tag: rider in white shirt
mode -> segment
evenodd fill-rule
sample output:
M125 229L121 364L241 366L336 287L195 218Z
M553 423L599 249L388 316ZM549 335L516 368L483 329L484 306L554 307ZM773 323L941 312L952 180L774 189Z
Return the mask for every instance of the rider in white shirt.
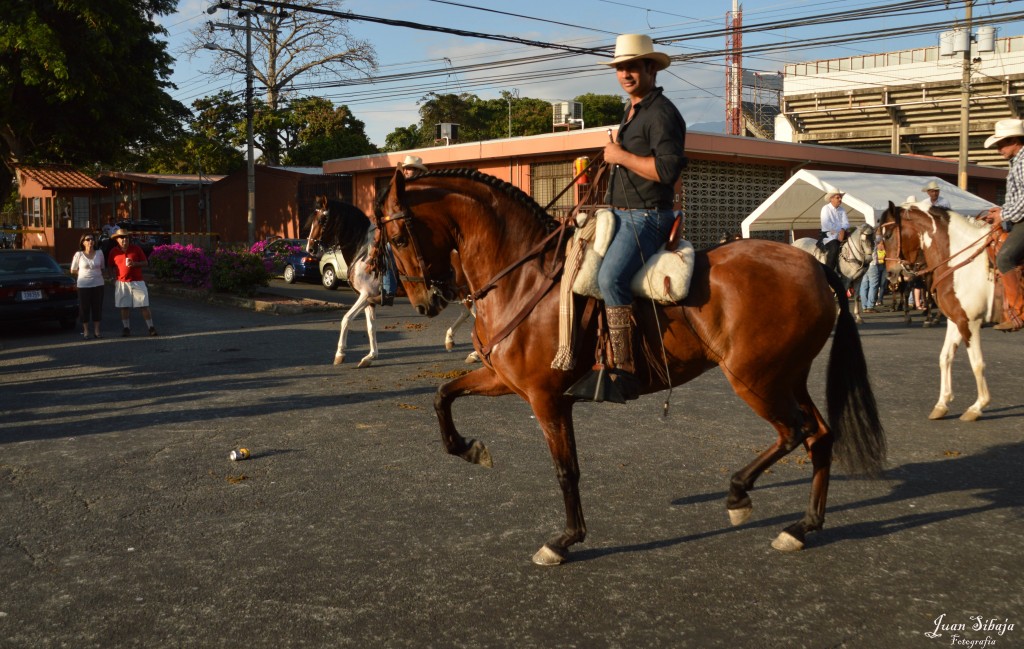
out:
M826 253L826 265L837 271L838 254L843 241L850 226L845 209L841 205L844 194L838 190L834 190L829 197L829 203L823 206L820 213L821 235L818 244Z

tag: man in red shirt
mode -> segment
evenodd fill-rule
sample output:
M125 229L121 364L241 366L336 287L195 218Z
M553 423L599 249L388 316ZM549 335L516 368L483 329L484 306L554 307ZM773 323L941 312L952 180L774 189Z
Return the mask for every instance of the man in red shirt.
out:
M148 265L145 254L139 246L130 243L128 231L117 229L112 236L117 245L109 251L109 265L117 268L114 299L115 306L120 308L123 327L123 337L131 336L130 323L130 313L132 308L140 308L148 328L149 336L157 336L157 331L153 323L149 303L148 289L143 279L142 268Z

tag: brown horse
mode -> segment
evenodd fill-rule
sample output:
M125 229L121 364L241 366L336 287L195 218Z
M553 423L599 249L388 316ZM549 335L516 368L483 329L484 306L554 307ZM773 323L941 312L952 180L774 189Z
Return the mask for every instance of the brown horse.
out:
M748 492L758 477L775 462L803 443L814 465L810 502L802 519L786 528L772 544L779 550L801 550L807 532L822 528L833 452L852 469L877 474L884 460L885 443L857 332L839 276L796 247L766 241L742 240L698 253L690 294L681 304L635 303L636 318L649 354L638 354L637 373L647 394L686 382L719 365L737 394L779 432L777 442L732 476L726 505L733 525L745 522L753 510ZM452 422L452 402L460 396L517 394L532 406L553 458L566 509L566 529L550 538L533 557L535 564L554 565L565 560L571 545L584 541L586 530L578 486L580 476L572 416L574 400L564 392L588 370L557 371L550 368L557 346L558 311L559 225L523 192L495 178L468 169L433 171L408 180L398 173L377 206L376 218L392 249L412 305L422 314L436 316L452 293L450 252L457 248L478 310L473 339L485 366L439 387L434 402L446 451L471 462L491 467L491 456L482 442L462 437ZM828 424L812 401L806 386L812 363L830 336L837 314L833 290L839 295L840 312L827 373ZM579 350L595 350L599 336L593 318L581 317Z

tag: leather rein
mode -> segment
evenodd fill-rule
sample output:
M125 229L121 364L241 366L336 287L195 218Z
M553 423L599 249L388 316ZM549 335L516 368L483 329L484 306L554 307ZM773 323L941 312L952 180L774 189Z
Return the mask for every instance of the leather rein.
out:
M587 202L608 166L602 160L599 164L598 171L586 195L573 209L570 215L561 221L558 227L536 244L521 257L499 271L482 286L466 298L467 302L474 302L486 297L499 281L535 257L540 257L553 247L556 252L551 264L544 273L544 279L536 288L532 296L508 323L486 343L481 340L481 352L486 359L495 346L509 335L531 314L536 306L558 282L564 268L565 259L557 251L561 250L581 205ZM400 210L390 215L377 217L380 236L377 243L378 248L383 245L385 239L390 239L385 226L392 222L399 222L405 229L421 272L425 272L426 263L412 229L414 216L409 206L401 206ZM429 286L431 292L436 293L451 287L447 282L420 277L401 274L403 280L421 282ZM569 185L558 194L545 208L545 212L594 165L598 164L599 156L570 181Z

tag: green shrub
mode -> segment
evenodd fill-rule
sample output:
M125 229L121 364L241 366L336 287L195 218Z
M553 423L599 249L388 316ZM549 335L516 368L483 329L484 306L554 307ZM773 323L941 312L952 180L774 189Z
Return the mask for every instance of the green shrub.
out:
M246 297L252 296L257 292L257 288L268 286L272 276L265 266L262 256L252 253L227 249L221 249L215 253L211 277L213 290L227 292Z

